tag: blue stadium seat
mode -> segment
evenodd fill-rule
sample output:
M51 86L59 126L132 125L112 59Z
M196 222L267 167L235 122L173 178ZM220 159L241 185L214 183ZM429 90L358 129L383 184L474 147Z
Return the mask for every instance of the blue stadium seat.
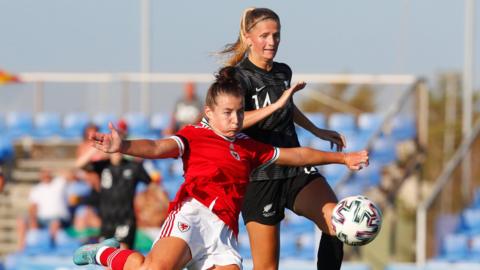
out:
M293 211L286 209L285 212L285 218L282 224L282 228L292 232L299 233L310 233L313 237L315 227L314 223L308 219L302 216L297 215Z
M148 119L145 115L145 114L138 112L129 112L124 115L124 117L128 125L128 129L129 137L131 137L144 138L149 136L151 132L150 129L150 124Z
M462 227L462 231L466 233L471 235L480 234L480 209L476 208L468 208L464 210L461 216Z
M52 251L52 239L48 230L49 229L31 229L27 231L25 242L25 249L23 250L23 254L28 255L34 255L47 254Z
M380 184L382 177L382 173L383 167L380 163L376 162L372 161L374 162L370 162L369 166L353 173L352 179L350 181L358 182L364 185L366 188L371 187L377 186Z
M314 124L319 128L324 129L328 128L327 127L327 123L325 115L322 113L317 112L315 113L305 113L305 116Z
M339 200L347 197L356 195L361 194L363 194L366 187L364 183L356 182L354 181L350 181L344 185L337 187L336 192L337 196Z
M345 150L349 152L353 151L357 151L364 150L366 149L369 138L369 134L360 132L353 133L349 132L351 133L343 133L342 135L345 137L346 141L346 146Z
M306 147L310 146L313 141L316 140L316 139L313 134L312 134L308 131L298 126L296 126L296 131L299 142L301 146L306 146Z
M331 149L331 145L329 141L326 141L312 136L312 138L310 142L310 146L318 150L329 152L335 151L335 147Z
M473 199L471 206L471 208L480 208L480 188L476 188L474 192Z
M90 194L91 190L92 189L90 185L85 182L87 181L79 180L77 181L69 182L67 185L66 192L68 196L74 195L77 196L81 197L86 196L89 194Z
M295 256L297 247L297 234L288 230L281 230L280 235L280 258L286 258Z
M51 112L42 112L36 114L34 118L34 129L33 136L37 139L44 139L55 136L60 134L62 130L62 120L60 114Z
M162 184L162 185L164 189L167 193L170 200L174 199L175 196L182 183L181 181L164 181Z
M160 171L161 175L165 181L169 180L171 177L172 171L171 173L171 168L173 161L173 159L155 159L157 160L153 160L153 163L155 170Z
M341 164L328 164L330 165L319 166L319 169L320 167L322 173L331 187L335 187L337 184L348 172L349 171L347 167Z
M172 165L171 169L172 175L173 177L182 178L184 173L183 167L183 163L181 159L173 159L172 161Z
M90 120L88 114L84 112L70 112L65 115L63 121L63 128L62 137L66 139L70 139L77 140L82 138L83 136L83 132L85 128L88 124Z
M27 112L9 112L6 117L6 128L8 136L13 139L17 139L24 136L28 136L32 135L33 127L33 117L31 113Z
M375 131L381 127L383 121L383 117L381 114L377 113L363 113L359 115L358 120L358 126L359 132L364 134L369 138Z
M94 115L92 119L93 123L97 125L99 128L99 132L104 133L110 133L110 131L108 127L108 122L112 122L116 127L118 119L113 113L105 113L101 112L103 113L98 113Z
M344 113L334 113L332 114L331 114L328 120L328 125L329 129L334 130L341 133L352 133L357 131L355 115Z
M14 156L14 146L12 141L9 137L1 135L0 136L0 161L3 161L12 159Z
M446 234L442 242L441 254L438 259L446 261L461 261L467 259L469 251L468 247L469 237L465 234Z
M164 129L167 128L170 122L170 115L166 113L160 112L156 112L151 115L150 122L150 128L153 132L158 134L161 135Z
M480 234L478 234L473 236L472 236L470 240L470 245L469 256L470 260L476 262L480 262Z
M56 255L59 256L71 256L77 248L81 246L81 245L80 241L68 235L64 230L59 230L56 236L54 248L52 252Z
M244 232L239 233L238 238L238 242L239 252L244 259L251 259L251 253L248 235L246 231Z
M393 162L397 159L396 149L396 145L395 140L389 137L381 136L376 139L373 143L372 148L370 154L370 160L373 161L378 162L385 165L389 164Z
M147 190L148 186L147 184L142 182L138 182L137 186L136 184L136 188L135 192L136 194L141 193Z
M410 139L414 139L416 135L416 122L413 116L401 115L397 115L392 119L391 128L392 126L391 133L392 137L397 141L401 141Z

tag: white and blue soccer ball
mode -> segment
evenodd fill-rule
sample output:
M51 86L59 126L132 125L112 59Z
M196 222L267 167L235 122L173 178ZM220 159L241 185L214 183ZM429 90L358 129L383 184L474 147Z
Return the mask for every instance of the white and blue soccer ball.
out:
M346 244L354 246L359 246L364 245L372 241L378 234L380 230L382 222L382 214L379 208L370 200L364 196L359 195L347 197L338 202L332 213L332 223L337 237Z

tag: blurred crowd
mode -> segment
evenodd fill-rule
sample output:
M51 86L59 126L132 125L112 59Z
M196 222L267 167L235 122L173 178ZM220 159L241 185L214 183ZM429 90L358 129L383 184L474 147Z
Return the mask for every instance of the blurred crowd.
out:
M99 237L118 236L124 227L113 224L113 235L106 235L103 228L110 227L108 223L118 223L115 216L125 216L121 211L134 213L133 222L133 234L128 244L133 246L136 228L143 228L151 230L159 229L166 217L169 200L167 192L162 188L162 176L160 172L153 170L148 171L144 168L142 160L136 160L120 155L111 155L103 153L90 146L87 137L99 130L95 125L91 124L85 128L84 139L78 146L76 167L54 171L49 168L41 168L39 172L39 182L33 186L29 193L28 200L28 213L17 218L18 251L27 249L30 241L35 242L35 238L39 231L48 231L51 243L54 247L59 233L68 235L82 243L98 241ZM114 187L110 182L133 179L133 184L129 186L131 197L114 198L103 192ZM107 164L112 171L118 170L125 164L134 164L146 175L131 174L127 167L122 169L121 176L115 173L108 174L105 166L97 172L92 168L99 164ZM116 125L127 135L128 127L124 121L120 120ZM116 190L112 189L112 193L126 194L120 190L126 186L123 182L118 182ZM118 200L123 200L119 208ZM111 216L106 217L106 212ZM123 179L111 179L115 177Z
M84 128L82 141L77 145L75 167L61 170L54 170L50 168L41 168L39 172L39 182L32 187L28 196L28 212L17 218L18 251L24 251L37 241L40 232L48 233L49 243L53 247L60 241L65 241L66 236L80 244L99 241L103 238L116 237L128 248L143 247L139 241L137 228L148 235L145 239L152 240L151 236L160 228L166 218L170 195L163 186L164 174L149 163L139 159L118 154L106 154L92 147L88 138L101 129L91 122ZM162 132L163 136L171 135L183 126L197 122L201 119L203 104L197 99L195 83L187 82L184 87L183 95L176 103L169 123ZM128 137L128 124L123 118L114 124L124 137ZM0 170L0 191L3 187L4 183L3 175ZM146 247L150 246L147 242Z

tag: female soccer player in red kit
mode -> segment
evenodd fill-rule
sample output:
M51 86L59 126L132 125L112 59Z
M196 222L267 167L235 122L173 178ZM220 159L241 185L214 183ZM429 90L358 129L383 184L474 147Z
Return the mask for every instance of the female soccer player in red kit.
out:
M209 88L206 99L205 117L200 124L185 127L172 137L158 140L122 140L112 125L110 134L95 134L92 138L94 146L108 153L118 152L145 158L172 158L181 157L184 165L184 176L185 180L170 205L168 217L161 229L160 233L151 250L146 256L128 249L118 249L116 241L110 239L98 244L82 246L74 253L74 262L79 265L96 264L107 266L114 270L129 269L199 269L218 269L225 270L242 269L242 260L237 250L238 218L251 171L276 163L295 166L314 165L334 163L345 164L348 168L356 170L363 164L368 163L368 155L366 151L347 153L323 152L308 148L279 148L258 142L239 132L242 128L244 113L243 92L234 77L235 69L228 67L220 70L215 81ZM299 89L294 87L288 90L292 94Z

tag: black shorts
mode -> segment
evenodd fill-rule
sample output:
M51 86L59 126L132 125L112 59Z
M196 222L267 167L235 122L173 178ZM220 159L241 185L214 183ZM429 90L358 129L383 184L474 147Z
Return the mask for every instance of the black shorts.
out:
M248 184L242 207L242 216L245 224L252 221L267 225L277 225L284 217L284 210L287 208L293 211L295 200L298 193L307 185L315 179L324 177L317 172L312 172L308 174L302 171L299 175L291 178L274 180L257 181L251 182Z
M127 219L129 220L119 221L102 222L100 236L105 239L114 237L119 242L127 244L129 248L133 249L135 239L136 229L136 223L134 219Z

